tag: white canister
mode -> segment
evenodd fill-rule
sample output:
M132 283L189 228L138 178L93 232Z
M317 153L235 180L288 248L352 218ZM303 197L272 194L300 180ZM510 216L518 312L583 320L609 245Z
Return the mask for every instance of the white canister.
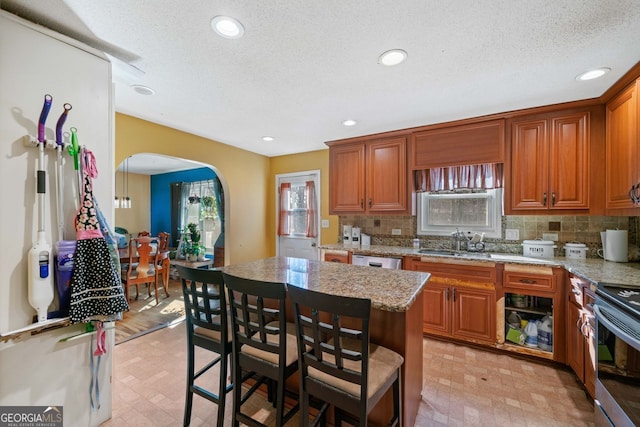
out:
M547 240L524 240L522 246L523 244L523 255L528 257L543 258L554 258L554 250L557 246L555 245L553 241Z
M565 252L565 257L568 259L578 259L582 260L586 259L586 254L588 250L587 246L583 243L574 242L576 243L569 243L565 244L564 248Z

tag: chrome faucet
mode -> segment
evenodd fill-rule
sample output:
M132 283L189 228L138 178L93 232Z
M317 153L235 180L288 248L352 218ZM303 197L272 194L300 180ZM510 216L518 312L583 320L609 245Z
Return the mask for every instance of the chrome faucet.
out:
M464 248L462 248L461 242L468 242L468 238L457 228L456 227L456 231L452 233L452 249L458 251L459 251ZM467 245L465 245L464 250L467 250Z

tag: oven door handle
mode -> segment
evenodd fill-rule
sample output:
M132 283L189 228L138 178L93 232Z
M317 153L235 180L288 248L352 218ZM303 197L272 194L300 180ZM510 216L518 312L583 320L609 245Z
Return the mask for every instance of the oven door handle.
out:
M640 342L635 338L631 336L627 333L608 320L602 311L598 304L594 304L593 309L596 316L597 321L604 324L606 328L610 330L613 334L617 336L629 344L634 343L636 347L640 346Z

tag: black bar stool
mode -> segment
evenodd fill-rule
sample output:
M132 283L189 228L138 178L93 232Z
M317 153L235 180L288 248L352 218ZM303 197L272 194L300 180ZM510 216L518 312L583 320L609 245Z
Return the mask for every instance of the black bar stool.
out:
M233 397L233 425L238 426L240 422L252 426L264 426L242 411L242 406L261 384L267 384L268 393L276 409L276 426L283 426L299 409L298 401L285 415L284 410L285 380L298 370L298 356L294 325L286 322L286 313L285 306L286 288L284 283L265 282L237 277L223 273L225 284L229 291L229 295L233 335L233 382L235 386ZM257 381L250 387L246 394L242 395L241 384L252 377ZM275 387L275 396L272 395Z
M402 426L400 386L401 377L400 371L404 358L388 348L369 343L369 323L371 308L371 300L338 296L302 289L289 284L288 292L294 310L298 343L301 386L302 426L309 426L309 398L314 397L334 406L335 412L335 425L339 427L344 420L354 425L367 426L367 416L391 386L393 391L393 416L388 426ZM317 416L313 421L313 426L319 421ZM324 405L320 415L327 409Z
M232 389L232 385L227 385L228 360L232 350L232 346L230 322L228 318L226 295L222 274L219 270L208 270L176 266L182 282L186 316L188 355L187 372L187 385L184 416L184 425L189 426L191 419L193 393L218 404L217 425L224 426L224 418L226 394ZM194 383L198 378L219 363L219 386L216 394ZM195 346L214 352L218 355L199 371L195 372Z

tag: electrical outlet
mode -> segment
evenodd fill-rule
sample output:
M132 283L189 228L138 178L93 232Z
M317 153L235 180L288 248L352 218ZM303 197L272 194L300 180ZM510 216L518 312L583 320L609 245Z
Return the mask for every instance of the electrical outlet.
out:
M543 233L543 240L559 241L558 240L558 233Z
M392 229L392 235L401 235L401 229Z
M329 220L325 219L324 218L321 222L321 227L324 228L329 228Z
M506 229L505 232L505 240L519 240L519 229Z

